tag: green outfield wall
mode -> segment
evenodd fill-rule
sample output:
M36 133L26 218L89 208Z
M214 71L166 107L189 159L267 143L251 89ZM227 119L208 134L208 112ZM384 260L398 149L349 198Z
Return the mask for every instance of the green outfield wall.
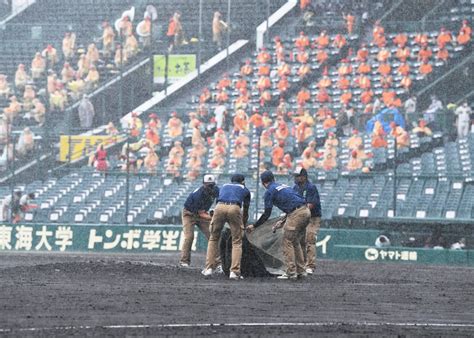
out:
M31 224L2 224L0 228L0 252L11 251L24 252L102 252L139 253L162 252L174 252L179 251L184 241L182 227L174 225L147 225L133 226L81 225ZM374 247L375 240L382 232L377 230L321 229L317 238L318 258L328 259L377 262L434 264L474 266L474 250L440 250L419 248L391 247L382 249ZM206 251L207 243L204 235L196 229L192 251Z

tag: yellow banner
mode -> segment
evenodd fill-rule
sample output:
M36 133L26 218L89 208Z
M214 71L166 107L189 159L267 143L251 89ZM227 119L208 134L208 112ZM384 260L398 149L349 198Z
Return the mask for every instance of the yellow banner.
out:
M117 136L91 136L75 135L71 136L65 135L60 136L60 153L59 160L63 162L75 161L83 156L87 156L95 152L100 144L110 144L116 142ZM69 151L71 151L71 155L69 159ZM71 145L69 144L69 140L71 140Z
M192 54L178 54L174 55L169 55L168 62L168 79L170 82L174 82L185 76L196 69L196 55ZM154 55L154 83L164 83L165 77L166 59L166 55Z

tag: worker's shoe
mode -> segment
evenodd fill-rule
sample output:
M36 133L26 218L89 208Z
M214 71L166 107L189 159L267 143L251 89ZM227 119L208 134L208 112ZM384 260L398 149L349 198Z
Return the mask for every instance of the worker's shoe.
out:
M204 277L209 277L213 275L214 271L213 269L209 268L207 269L205 269L201 271L202 275L206 276Z
M314 269L310 268L306 268L306 271L307 275L313 275L314 271Z
M190 267L190 264L189 263L181 262L179 264L180 267L186 268Z
M223 265L218 265L215 270L214 273L217 274L223 274L224 272L222 266Z
M229 279L234 280L239 280L244 278L242 276L237 274L234 272L230 272L229 277Z
M284 274L277 277L277 279L282 280L297 280L298 276L295 274L290 274L284 273Z

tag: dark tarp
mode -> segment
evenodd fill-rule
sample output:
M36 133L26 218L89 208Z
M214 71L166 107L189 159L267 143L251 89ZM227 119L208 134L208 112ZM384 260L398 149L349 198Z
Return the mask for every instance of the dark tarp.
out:
M272 273L277 274L281 274L284 267L281 245L283 234L282 229L277 230L275 234L272 231L272 227L281 217L269 220L260 226L251 233L245 233L243 238L242 245L241 273L243 277L264 277L271 276ZM232 242L230 230L226 227L222 232L220 246L222 263L224 272L228 275L231 263L231 258Z

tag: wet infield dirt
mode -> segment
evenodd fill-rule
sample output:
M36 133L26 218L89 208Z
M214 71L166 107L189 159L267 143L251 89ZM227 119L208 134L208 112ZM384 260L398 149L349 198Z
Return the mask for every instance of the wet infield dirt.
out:
M453 267L349 262L320 261L315 275L296 281L281 281L274 278L250 278L232 282L222 275L206 279L200 273L204 260L204 254L194 254L191 268L177 267L178 254L131 255L115 254L33 254L1 253L0 260L0 336L162 336L272 336L281 335L292 337L315 335L351 335L360 336L375 335L474 336L474 269Z

